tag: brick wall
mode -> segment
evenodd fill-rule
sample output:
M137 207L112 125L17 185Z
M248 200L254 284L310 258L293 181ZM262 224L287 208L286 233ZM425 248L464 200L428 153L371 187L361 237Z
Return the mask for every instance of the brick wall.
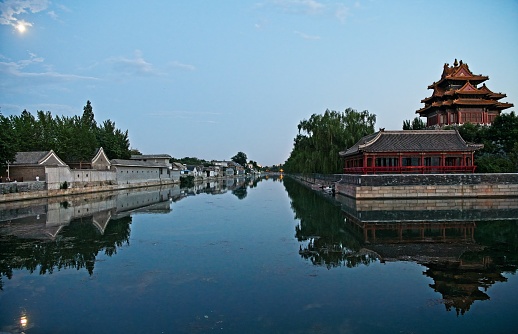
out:
M518 196L518 174L423 174L387 175L343 175L341 180L335 184L336 192L358 199L399 198L423 198L446 197L507 197Z

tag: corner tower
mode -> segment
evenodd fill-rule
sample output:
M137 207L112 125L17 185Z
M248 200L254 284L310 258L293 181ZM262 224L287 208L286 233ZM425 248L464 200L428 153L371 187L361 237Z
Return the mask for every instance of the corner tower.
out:
M513 107L513 103L501 102L499 100L506 97L506 94L492 92L484 83L490 77L481 75L476 75L471 72L467 64L458 62L456 58L452 67L447 62L443 68L443 72L440 80L428 86L433 92L431 96L420 101L426 105L415 112L421 117L427 117L427 127L438 126L440 127L445 125L471 123L476 124L489 124L504 110L508 108Z

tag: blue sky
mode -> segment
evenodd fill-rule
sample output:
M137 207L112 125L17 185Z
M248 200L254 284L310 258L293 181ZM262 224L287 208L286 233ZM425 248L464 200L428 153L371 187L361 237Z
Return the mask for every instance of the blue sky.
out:
M518 104L518 0L486 1L469 0L425 1L393 1L371 0L349 1L300 0L212 1L205 0L171 1L164 0L146 1L113 0L109 1L3 0L0 5L0 110L4 115L19 114L24 108L34 114L38 110L51 111L53 115L80 115L87 100L91 101L97 122L111 118L119 129L129 130L131 146L145 154L166 153L179 158L187 156L205 159L228 160L240 150L262 165L282 164L289 156L299 121L327 109L341 111L349 107L359 111L366 110L377 115L376 128L401 129L404 120L413 119L422 99L432 94L426 86L440 79L444 63L462 59L474 73L488 75L487 85L492 91L507 93L506 102ZM18 28L21 23L26 28L23 33Z

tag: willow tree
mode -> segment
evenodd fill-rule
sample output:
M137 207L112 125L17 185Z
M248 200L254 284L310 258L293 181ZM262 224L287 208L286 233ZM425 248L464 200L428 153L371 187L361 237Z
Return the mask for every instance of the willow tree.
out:
M340 112L327 110L322 114L313 114L308 120L304 119L298 125L298 134L294 140L294 146L289 158L285 163L284 168L287 172L300 173L322 173L326 174L335 173L340 173L342 169L342 163L338 153L343 150L353 145L363 136L373 133L376 119L376 115L370 114L367 110L360 112L348 107L344 112Z

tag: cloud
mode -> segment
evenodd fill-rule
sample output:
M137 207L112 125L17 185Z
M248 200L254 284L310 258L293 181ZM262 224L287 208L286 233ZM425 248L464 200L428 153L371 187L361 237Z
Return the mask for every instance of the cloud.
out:
M313 0L272 0L272 4L283 9L284 11L296 13L316 14L321 12L325 9L325 5L317 1Z
M14 27L20 23L18 16L21 14L25 14L29 12L36 13L45 10L49 5L50 1L46 0L6 0L0 3L0 24L5 25L10 25ZM29 25L31 24L25 21L25 25Z
M135 57L131 59L123 57L112 58L107 61L112 64L114 69L118 72L124 75L152 76L158 76L162 74L154 68L152 64L148 62L144 59L141 51L136 49L135 53Z
M217 124L221 123L221 119L224 114L219 112L214 112L177 110L172 110L170 111L154 112L146 114L146 116L151 117L159 117L160 119L171 118L178 122L184 122L190 124L194 123L198 124L202 123L211 124Z
M34 89L37 86L56 89L56 84L75 82L99 80L98 78L73 74L61 73L53 70L52 66L45 64L45 60L35 54L30 53L29 58L17 61L13 61L5 57L1 56L0 67L0 90L14 92L28 92L27 87L31 87L30 93L37 93ZM68 85L63 85L58 89L67 89Z
M294 33L300 36L301 38L309 40L319 40L320 38L320 36L312 35L308 35L304 33L298 31L294 31Z
M279 9L286 13L305 15L317 15L337 19L341 22L344 23L351 14L351 8L342 3L335 2L326 4L315 0L270 0L265 2L256 4L255 8L262 9L271 7ZM355 9L361 8L360 4L357 0L353 5ZM257 28L261 27L260 23L255 25Z
M58 21L59 17L55 12L56 11L48 11L47 14L54 20Z
M19 114L25 109L34 114L39 110L46 111L50 111L53 116L58 115L74 115L78 113L77 106L73 106L61 104L43 103L38 104L19 105L13 104L0 104L0 111L5 115L12 115Z
M219 112L188 111L184 110L173 110L171 111L155 112L146 114L149 116L160 117L180 118L185 119L196 117L197 118L201 116L218 116L223 114Z
M191 70L192 71L196 70L196 68L194 65L186 64L176 61L174 61L169 63L170 66L187 70Z
M350 8L342 4L339 4L335 11L335 16L340 22L344 23L350 15Z

